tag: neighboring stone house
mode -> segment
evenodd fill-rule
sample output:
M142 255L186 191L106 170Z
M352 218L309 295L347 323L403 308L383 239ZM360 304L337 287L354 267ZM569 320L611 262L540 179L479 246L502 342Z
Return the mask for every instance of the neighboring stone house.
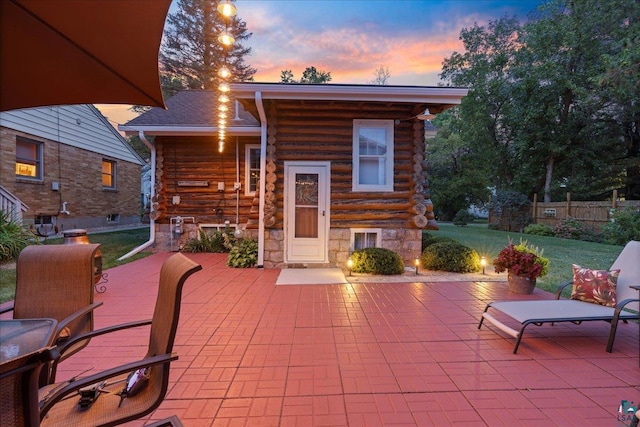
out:
M90 229L139 223L142 208L141 193L141 168L144 162L130 147L122 136L93 105L68 105L7 111L0 113L0 197L2 210L9 211L12 206L23 206L22 220L25 225L33 225L33 230L42 235L48 236L65 230L79 228Z
M237 101L229 115L232 119L226 128L227 140L220 151L217 124L218 95L213 91L184 91L167 100L167 110L154 108L118 128L129 134L152 139L153 196L151 217L155 250L178 250L187 238L197 235L196 230L222 229L227 224L240 234L258 239L258 266L281 267L301 265L343 266L354 249L374 246L392 249L410 262L420 253L422 229L437 229L425 168L425 136L432 137L435 131L430 125L425 130L425 108L436 114L458 105L467 92L465 88L361 85L254 83L232 84L231 92Z

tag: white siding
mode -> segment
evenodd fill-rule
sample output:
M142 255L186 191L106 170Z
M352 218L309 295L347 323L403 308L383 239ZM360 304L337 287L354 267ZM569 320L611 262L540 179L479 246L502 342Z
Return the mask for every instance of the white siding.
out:
M5 127L101 154L108 157L140 164L144 164L140 158L128 145L124 139L100 112L91 105L67 105L65 106L43 107L8 111L0 113L0 125Z

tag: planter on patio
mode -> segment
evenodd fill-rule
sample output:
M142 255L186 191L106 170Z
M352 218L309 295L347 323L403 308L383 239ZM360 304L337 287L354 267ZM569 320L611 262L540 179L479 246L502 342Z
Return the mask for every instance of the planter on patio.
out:
M513 274L510 271L508 274L508 285L511 292L519 294L531 294L535 288L536 284L536 279L525 276Z

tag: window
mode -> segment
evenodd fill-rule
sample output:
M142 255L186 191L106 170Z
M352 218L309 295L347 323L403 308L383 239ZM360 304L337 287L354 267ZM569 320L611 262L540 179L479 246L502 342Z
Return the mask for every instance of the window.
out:
M353 135L353 191L393 191L393 120L354 120Z
M260 175L260 145L246 145L245 150L245 195L254 195L257 189Z
M350 243L351 251L367 248L374 247L380 247L381 241L381 229L373 228L356 228L351 230L351 236Z
M17 137L16 142L16 160L15 171L16 177L37 180L42 180L43 178L42 162L43 152L43 144L39 142L29 140L21 137Z
M116 189L116 162L107 160L102 160L102 185L104 189Z

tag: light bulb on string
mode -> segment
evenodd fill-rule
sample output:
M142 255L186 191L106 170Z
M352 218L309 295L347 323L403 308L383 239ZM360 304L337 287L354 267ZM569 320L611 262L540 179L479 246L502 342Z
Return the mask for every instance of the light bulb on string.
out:
M229 46L233 45L235 43L235 39L231 33L226 30L224 30L218 37L218 41L223 45L228 47Z
M230 0L224 0L220 1L217 7L218 12L224 16L228 18L229 17L235 16L237 14L237 10L235 6Z
M219 96L218 101L221 103L228 103L230 99L229 98L226 94L225 95L224 93Z
M230 88L228 84L224 82L218 86L218 90L223 93L226 93L230 91Z
M220 78L226 79L230 77L231 76L231 72L227 66L225 65L224 65L219 69L218 74Z

